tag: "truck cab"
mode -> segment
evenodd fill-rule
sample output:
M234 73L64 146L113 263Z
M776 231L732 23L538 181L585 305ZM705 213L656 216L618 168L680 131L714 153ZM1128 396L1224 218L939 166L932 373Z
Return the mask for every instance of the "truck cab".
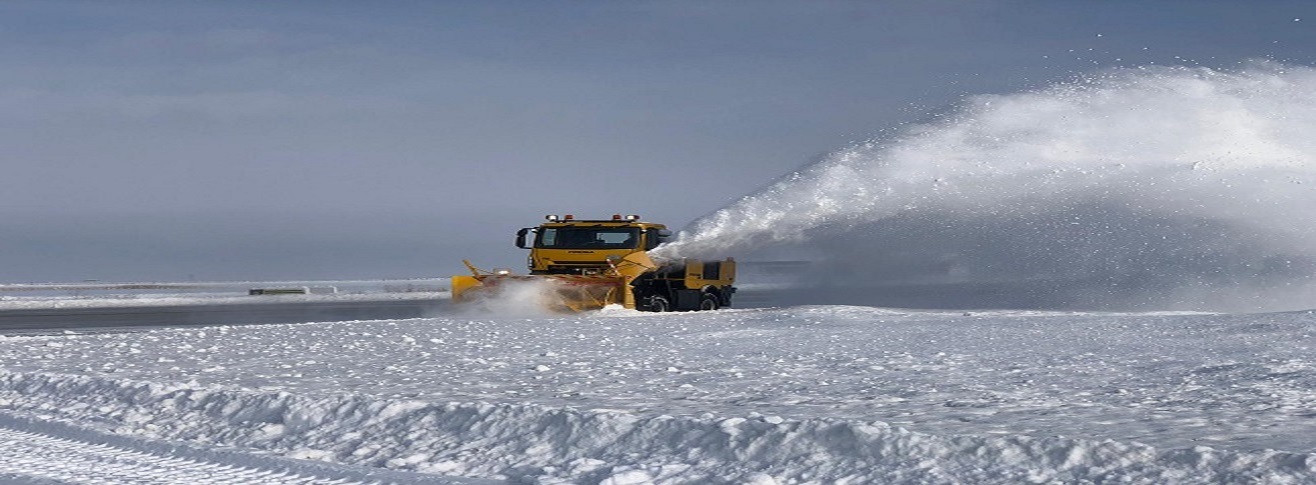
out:
M453 277L452 289L454 301L465 301L483 292L487 294L506 282L543 280L558 283L554 289L558 306L575 311L601 308L608 304L619 304L625 307L652 312L711 310L731 306L737 264L731 257L716 262L685 258L675 261L654 262L647 254L673 235L664 225L640 221L637 215L615 215L609 220L577 220L571 215L561 216L549 215L546 222L536 227L519 229L515 246L530 250L528 258L529 275L513 275L510 270L483 271L466 262L473 275Z
M652 250L672 235L665 225L639 221L639 215L616 215L606 220L577 220L571 215L562 216L550 215L545 223L535 228L524 228L517 232L516 246L530 250L528 265L531 275L573 274L578 275L603 274L614 264L632 253Z

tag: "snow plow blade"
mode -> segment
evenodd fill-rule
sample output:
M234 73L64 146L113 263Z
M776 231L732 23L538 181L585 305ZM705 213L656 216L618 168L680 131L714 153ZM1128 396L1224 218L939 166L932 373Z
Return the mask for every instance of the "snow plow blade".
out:
M635 301L629 285L630 281L654 267L654 263L643 253L633 253L616 264L604 274L577 275L569 274L539 275L515 275L500 271L493 272L483 271L464 261L473 274L453 276L451 280L452 300L457 303L477 303L483 301L495 301L517 300L523 303L531 303L548 310L570 313L601 309L608 305L621 305L627 308L635 308Z
M514 299L549 310L567 313L601 309L610 304L623 304L622 289L624 282L620 277L561 275L482 275L464 276L452 276L452 299L458 303L477 303L481 301L504 301Z

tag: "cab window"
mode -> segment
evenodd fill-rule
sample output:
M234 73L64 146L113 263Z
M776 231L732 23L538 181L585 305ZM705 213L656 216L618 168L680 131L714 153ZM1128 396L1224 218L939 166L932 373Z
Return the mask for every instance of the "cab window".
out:
M536 243L536 248L562 249L632 249L637 246L639 238L639 230L635 228L583 228L570 227L566 228L545 228L540 231Z

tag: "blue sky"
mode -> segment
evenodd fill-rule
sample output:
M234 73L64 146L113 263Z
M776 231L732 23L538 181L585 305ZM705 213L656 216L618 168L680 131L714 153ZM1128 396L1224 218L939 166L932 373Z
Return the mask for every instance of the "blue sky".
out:
M523 257L511 245L512 233L551 212L601 216L623 211L679 227L826 153L944 112L965 95L1022 91L1121 65L1194 65L1229 68L1259 57L1307 66L1316 63L1316 6L1306 2L992 2L34 2L0 2L0 216L9 223L0 240L0 281L132 280L415 277L448 275L467 257L491 267L519 264Z

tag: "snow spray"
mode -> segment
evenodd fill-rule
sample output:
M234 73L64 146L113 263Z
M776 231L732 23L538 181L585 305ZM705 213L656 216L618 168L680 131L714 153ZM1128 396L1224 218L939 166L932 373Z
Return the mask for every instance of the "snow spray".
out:
M474 293L470 296L471 300L463 304L461 308L468 313L515 317L552 316L552 309L557 300L557 293L560 283L550 279L537 279L517 280L509 279L498 283L495 287Z
M1316 149L1316 69L1262 61L1234 71L1179 67L1144 67L1113 70L1031 92L971 97L955 112L933 122L911 126L898 133L841 150L695 222L657 252L658 257L720 257L786 247L811 255L828 274L821 281L893 285L961 285L982 294L1010 295L1003 283L1033 282L1034 300L1016 306L1051 307L1262 310L1316 307ZM980 299L953 306L981 305Z

